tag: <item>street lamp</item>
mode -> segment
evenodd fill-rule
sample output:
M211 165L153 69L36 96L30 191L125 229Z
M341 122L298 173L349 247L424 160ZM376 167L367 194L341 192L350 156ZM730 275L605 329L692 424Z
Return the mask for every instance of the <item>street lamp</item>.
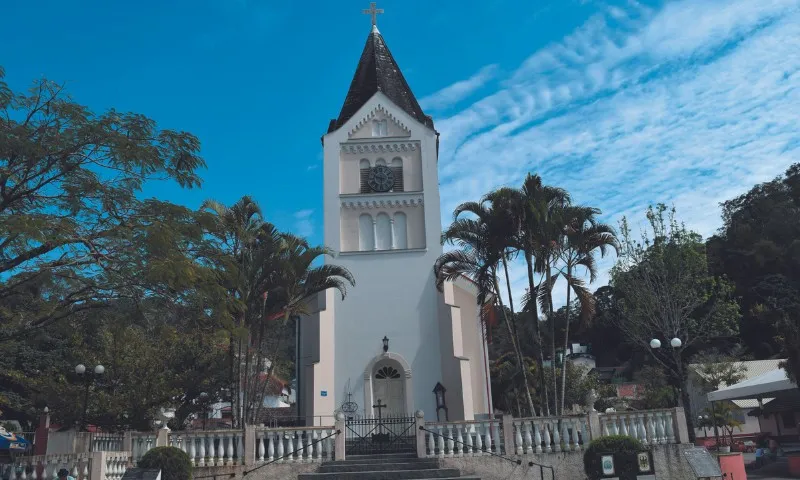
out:
M680 348L682 345L682 341L677 337L675 337L670 340L670 346L674 348ZM661 341L657 338L653 338L649 344L652 349L659 349L662 345Z
M85 384L85 389L81 419L80 424L80 430L84 431L86 427L86 419L89 394L91 386L95 381L103 375L105 371L105 367L99 364L94 367L93 375L86 375L86 366L82 364L75 365L74 371Z
M387 336L386 336L382 339L383 345L383 350L385 353L388 352L389 346L389 340Z
M702 426L704 434L704 438L707 438L707 433L706 429L708 417L707 415L701 415L699 416L698 417L698 421Z

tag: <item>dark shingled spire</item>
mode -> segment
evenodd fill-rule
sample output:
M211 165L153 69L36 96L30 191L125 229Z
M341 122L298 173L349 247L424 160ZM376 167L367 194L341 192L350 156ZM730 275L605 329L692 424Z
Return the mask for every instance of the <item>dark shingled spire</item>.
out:
M377 91L381 91L396 105L423 124L433 129L433 120L423 112L390 52L383 38L377 28L373 27L363 51L344 103L338 118L331 120L328 131L329 133L338 129L352 117Z

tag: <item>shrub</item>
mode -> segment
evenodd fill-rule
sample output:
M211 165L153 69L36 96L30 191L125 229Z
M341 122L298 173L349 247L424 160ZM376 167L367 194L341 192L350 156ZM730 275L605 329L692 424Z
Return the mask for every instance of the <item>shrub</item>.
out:
M191 461L187 453L175 447L157 447L148 451L139 462L137 467L148 469L161 469L161 480L191 480L192 476L192 468Z
M584 454L584 469L586 474L590 480L602 479L602 467L600 459L600 454L614 454L615 458L615 476L622 478L636 478L638 471L637 453L644 450L642 443L638 440L628 436L618 435L613 436L607 436L591 441Z

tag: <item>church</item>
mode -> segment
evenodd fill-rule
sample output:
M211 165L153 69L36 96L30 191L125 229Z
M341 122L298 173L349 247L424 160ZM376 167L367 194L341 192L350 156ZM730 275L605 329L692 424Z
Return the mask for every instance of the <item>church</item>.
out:
M352 418L409 417L422 410L427 421L484 419L492 410L485 329L480 322L475 284L463 277L446 284L441 292L436 288L433 265L443 251L439 238L442 231L438 174L439 137L432 118L423 112L374 21L381 11L371 5L372 26L338 118L332 119L322 140L324 159L324 242L335 254L325 261L348 268L357 282L343 300L334 289L318 296L311 310L317 312L299 319L297 333L297 398L299 415L309 424L329 423L338 411Z

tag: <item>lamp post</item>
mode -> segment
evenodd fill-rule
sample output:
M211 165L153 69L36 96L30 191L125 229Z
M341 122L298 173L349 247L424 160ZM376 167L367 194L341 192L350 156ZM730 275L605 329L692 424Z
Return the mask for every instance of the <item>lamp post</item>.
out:
M445 421L449 421L449 415L445 397L446 389L441 383L437 382L433 392L435 394L436 406L437 422L440 421L439 411L444 408L445 414Z
M93 374L86 374L86 367L82 364L78 364L74 370L77 375L85 384L85 389L82 412L80 423L80 430L84 431L86 427L86 420L88 405L88 401L91 385L105 373L105 366L99 364L94 367Z
M699 422L702 426L704 434L704 438L707 438L706 426L707 424L708 416L706 415L701 415L697 417Z
M389 348L389 340L387 336L386 336L382 339L383 345L383 349L384 353L387 353Z

